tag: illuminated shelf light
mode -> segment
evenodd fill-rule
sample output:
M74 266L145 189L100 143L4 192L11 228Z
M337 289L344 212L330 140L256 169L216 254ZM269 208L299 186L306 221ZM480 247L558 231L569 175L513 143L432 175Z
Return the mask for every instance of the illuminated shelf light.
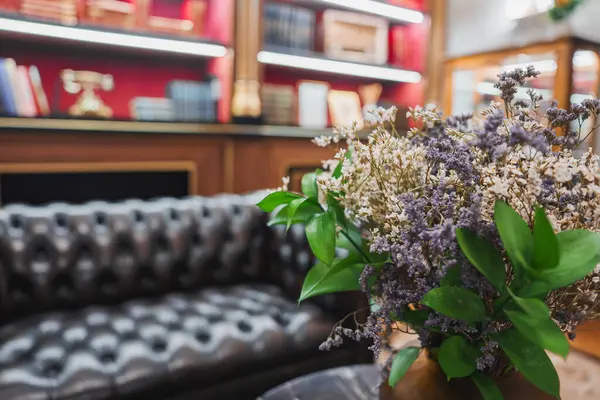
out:
M334 6L381 16L390 19L410 23L422 23L424 20L424 16L421 12L393 5L371 0L318 0L322 3Z
M190 55L209 57L224 57L228 51L226 47L222 45L165 38L143 36L135 34L100 31L79 27L64 26L39 22L0 17L0 32L7 32L51 38L84 43L92 43L118 47L131 48Z
M417 83L421 81L421 75L417 72L388 67L382 66L368 65L356 63L318 58L266 51L260 51L257 57L258 61L264 64L282 66L293 68L360 77L381 80L398 82Z

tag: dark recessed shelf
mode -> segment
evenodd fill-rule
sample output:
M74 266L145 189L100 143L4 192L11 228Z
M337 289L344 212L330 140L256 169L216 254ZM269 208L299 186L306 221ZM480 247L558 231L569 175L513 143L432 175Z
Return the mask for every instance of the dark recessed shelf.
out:
M332 59L325 56L321 53L306 51L300 51L274 46L266 46L257 56L258 61L264 64L289 68L313 71L330 74L350 76L372 80L397 82L418 83L421 79L421 73L414 71L406 70L390 65L379 65Z
M200 39L193 39L175 36L155 35L144 32L104 29L92 26L79 25L69 26L38 20L22 18L19 14L0 12L0 38L12 38L16 40L34 39L58 44L84 47L93 46L116 51L128 51L135 50L140 53L165 54L192 57L203 57L216 58L225 56L228 52L228 48L219 43Z

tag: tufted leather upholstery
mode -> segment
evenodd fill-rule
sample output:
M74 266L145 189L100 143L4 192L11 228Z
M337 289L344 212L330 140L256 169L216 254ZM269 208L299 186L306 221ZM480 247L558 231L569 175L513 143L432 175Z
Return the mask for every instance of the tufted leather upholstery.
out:
M253 206L263 193L243 196L223 195L209 198L163 199L147 202L131 200L116 204L94 202L83 205L54 204L43 207L10 206L0 211L0 319L0 399L103 399L147 392L153 394L177 381L179 387L203 388L265 365L276 366L310 353L329 333L334 321L331 314L356 306L351 304L340 305L335 295L323 299L319 305L297 306L294 301L311 258L301 227L293 227L289 236L266 226L266 215Z
M192 294L171 294L152 301L131 301L114 307L93 307L70 313L58 313L27 319L0 329L0 399L101 398L132 393L139 389L152 390L152 386L164 384L173 378L203 380L205 384L215 380L227 379L232 368L240 370L279 356L310 349L326 336L331 328L330 323L313 307L298 308L273 287L256 285L206 289Z

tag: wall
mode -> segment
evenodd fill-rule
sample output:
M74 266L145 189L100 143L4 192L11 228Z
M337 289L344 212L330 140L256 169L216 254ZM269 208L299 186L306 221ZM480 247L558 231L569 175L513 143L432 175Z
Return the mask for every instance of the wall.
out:
M557 22L551 21L546 13L524 18L518 21L511 20L506 16L505 7L507 0L447 0L447 26L446 55L450 58L506 48L519 47L528 44L549 41L562 37L570 35L600 43L600 30L596 28L597 18L600 13L600 1L596 0L586 1L565 21Z

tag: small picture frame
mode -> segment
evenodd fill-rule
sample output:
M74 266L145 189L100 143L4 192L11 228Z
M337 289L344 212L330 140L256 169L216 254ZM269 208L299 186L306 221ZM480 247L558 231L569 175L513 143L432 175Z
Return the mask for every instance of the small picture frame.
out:
M297 83L298 99L298 125L302 127L316 129L323 129L327 127L328 123L328 95L330 88L329 83L320 81L302 80Z
M358 125L360 130L364 125L361 104L359 96L357 92L336 90L330 90L328 96L328 103L333 125L343 127L351 126L355 121Z

